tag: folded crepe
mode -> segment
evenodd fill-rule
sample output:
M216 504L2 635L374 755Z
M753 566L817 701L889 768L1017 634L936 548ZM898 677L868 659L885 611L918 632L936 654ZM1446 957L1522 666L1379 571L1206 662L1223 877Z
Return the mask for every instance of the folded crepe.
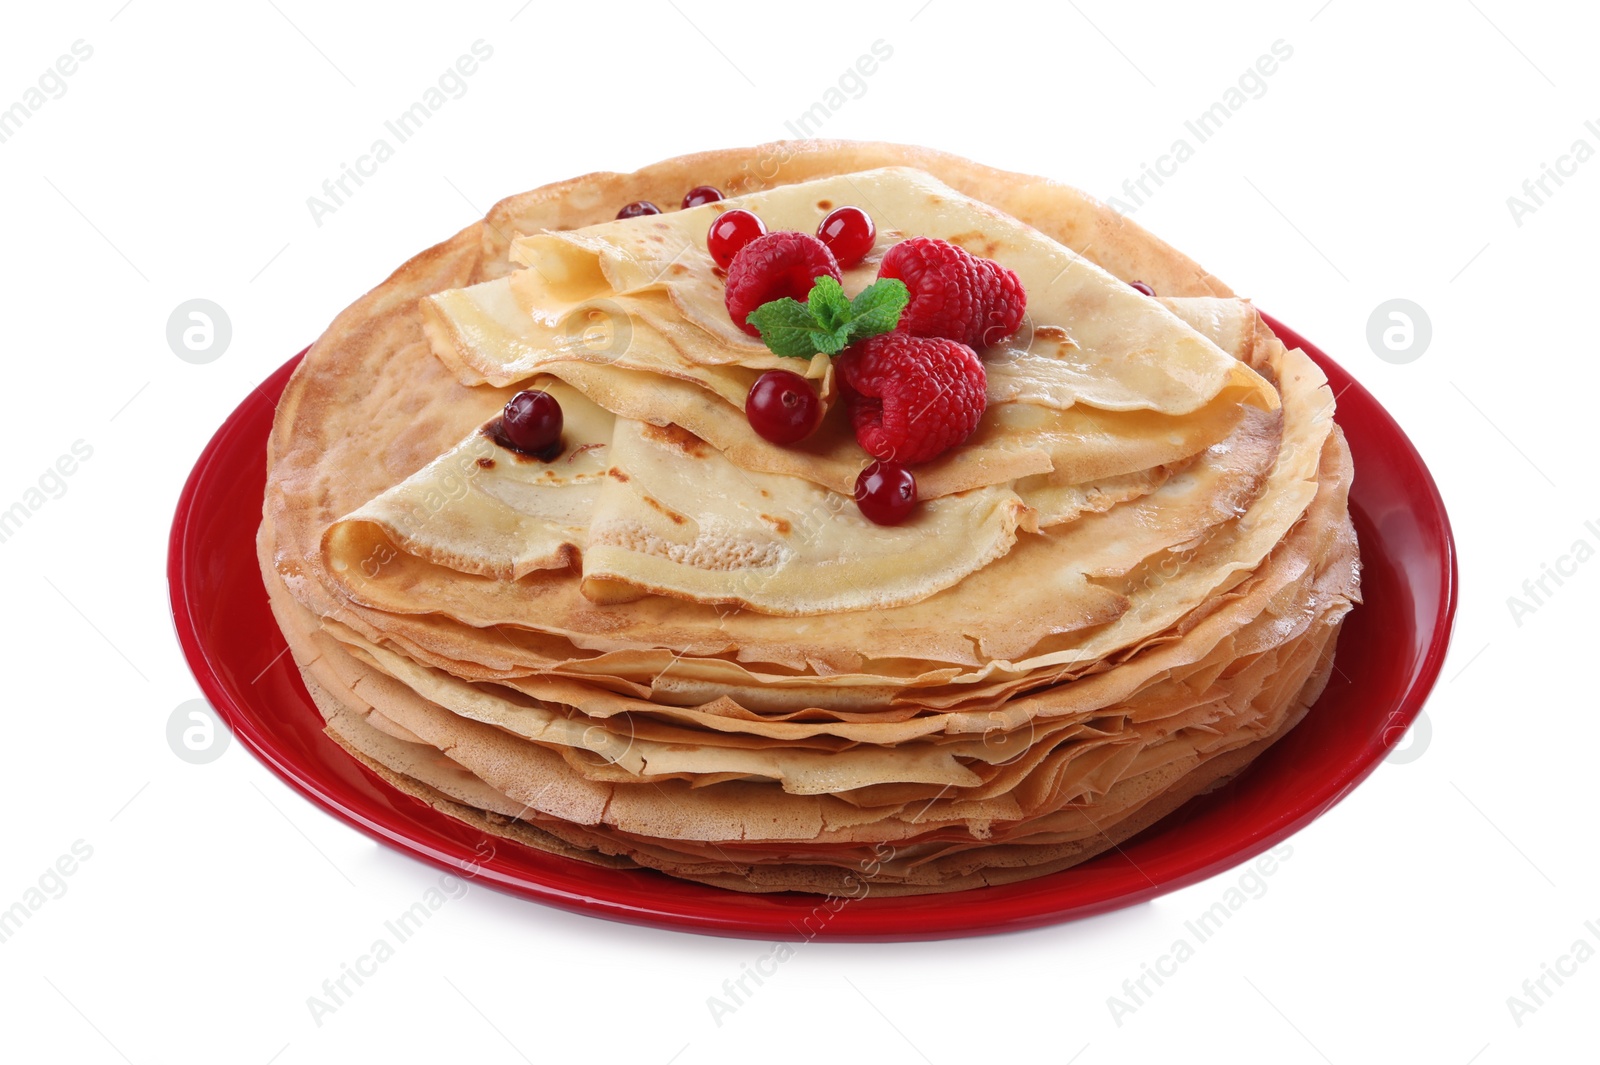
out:
M486 219L412 261L333 322L290 381L275 422L259 553L273 608L334 739L394 786L487 832L595 864L644 867L737 890L840 891L867 869L879 894L947 891L1039 875L1089 859L1235 774L1298 721L1325 684L1342 618L1359 596L1359 562L1347 508L1350 462L1325 379L1301 352L1285 350L1251 307L1170 248L1076 191L920 149L808 141L771 180L750 175L762 148L681 157L630 175L595 174L504 201ZM916 471L922 501L911 521L889 529L862 519L849 494L868 458L839 414L798 447L776 447L753 433L743 413L744 394L763 371L802 367L826 402L837 394L828 359L781 359L731 324L703 235L718 212L744 206L774 229L812 230L832 206L853 201L878 220L876 248L843 278L850 294L871 282L884 249L913 234L944 238L1015 269L1028 291L1029 320L1017 336L985 353L989 406L970 440ZM565 414L564 453L553 462L530 459L497 444L491 422L512 393L536 386L556 396ZM729 200L661 215L613 221L616 205L720 180Z

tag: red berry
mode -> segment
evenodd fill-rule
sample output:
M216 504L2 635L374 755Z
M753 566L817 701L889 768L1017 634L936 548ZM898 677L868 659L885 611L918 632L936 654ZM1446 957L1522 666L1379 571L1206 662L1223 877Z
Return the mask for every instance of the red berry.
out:
M700 185L690 190L685 195L681 203L682 208L687 209L722 200L724 194L718 189L708 185Z
M834 254L841 267L847 269L859 263L872 248L876 237L876 229L871 217L861 208L853 206L843 206L833 210L823 219L818 228L817 235Z
M759 217L748 210L734 209L722 213L712 222L707 234L707 250L718 266L727 269L737 252L751 241L767 234L766 226Z
M854 497L862 514L874 523L882 525L896 525L903 521L913 510L917 501L917 487L913 474L899 463L878 461L870 464L859 475L855 486Z
M822 405L816 394L805 379L789 371L773 370L759 377L748 394L745 407L750 424L761 437L776 444L786 445L798 442L811 434L821 421Z
M911 297L897 328L914 336L939 337L959 341L975 348L998 342L1018 330L1026 307L1026 293L1016 273L990 260L975 257L958 246L936 238L914 237L893 245L885 254L879 269L880 278L897 278L906 284Z
M976 348L995 344L1017 333L1026 310L1026 292L1016 273L992 260L977 258L977 263L986 280L983 326Z
M842 380L857 440L875 458L909 464L930 460L965 440L977 426L986 408L986 374L983 363L969 346L944 338L922 338L896 332L878 335L853 345L834 361L837 372Z
M1151 286L1141 281L1136 280L1129 282L1129 286L1147 296L1154 296L1155 294Z
M548 460L559 452L564 419L559 402L545 391L532 390L520 392L506 404L501 418L499 435L506 444L518 451Z
M839 281L841 272L833 255L821 241L809 234L792 231L781 231L756 238L740 249L728 267L725 301L731 319L751 336L759 336L759 331L747 321L747 316L765 303L787 297L804 302L817 277L827 275Z
M662 213L659 207L649 201L636 201L626 205L620 209L616 217L620 219L631 218Z

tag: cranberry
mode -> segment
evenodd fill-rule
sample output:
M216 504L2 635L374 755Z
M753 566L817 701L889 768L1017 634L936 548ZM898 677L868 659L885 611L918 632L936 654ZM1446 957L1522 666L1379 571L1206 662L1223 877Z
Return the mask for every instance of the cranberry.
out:
M767 229L761 219L752 212L740 208L721 213L709 227L707 237L707 249L718 266L726 269L738 251L753 239L766 235Z
M718 189L708 185L700 185L690 190L685 194L681 205L683 209L687 209L722 200L724 194Z
M1128 285L1146 296L1155 296L1154 290L1147 284L1141 281L1130 281Z
M559 402L551 395L542 390L521 391L506 404L501 421L500 436L515 450L548 460L559 452L564 418Z
M822 404L806 379L790 371L776 370L762 374L748 393L745 408L750 424L760 436L771 442L782 445L795 443L810 435L816 428L822 417Z
M635 201L624 206L617 214L617 219L622 219L661 214L660 208L650 201Z
M872 248L876 237L875 226L870 216L861 208L853 206L842 206L829 213L818 226L817 235L834 254L840 266L847 269L859 263Z
M897 525L911 513L917 501L917 488L913 474L897 462L875 461L864 469L857 479L854 496L861 513L874 523L882 525Z

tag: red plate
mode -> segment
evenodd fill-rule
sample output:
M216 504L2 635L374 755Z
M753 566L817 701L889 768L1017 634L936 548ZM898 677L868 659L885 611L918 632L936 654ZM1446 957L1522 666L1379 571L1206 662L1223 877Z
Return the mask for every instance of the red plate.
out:
M264 489L264 453L276 403L299 357L284 365L243 402L211 440L188 479L177 508L170 540L168 570L174 620L185 654L207 698L240 741L285 781L327 811L378 840L447 870L475 868L478 879L509 892L574 911L653 926L774 939L904 940L941 938L1032 927L1100 913L1173 891L1245 862L1320 816L1374 769L1422 708L1447 651L1456 602L1457 562L1447 515L1432 477L1405 434L1366 390L1320 351L1269 317L1270 325L1287 344L1304 348L1325 371L1338 400L1338 420L1348 436L1357 469L1349 502L1362 547L1364 604L1350 615L1340 637L1333 680L1300 725L1227 786L1192 802L1119 848L1076 867L1020 884L909 898L823 899L798 893L755 895L708 887L647 871L613 871L497 840L487 860L483 834L390 787L328 739L268 607L253 548Z

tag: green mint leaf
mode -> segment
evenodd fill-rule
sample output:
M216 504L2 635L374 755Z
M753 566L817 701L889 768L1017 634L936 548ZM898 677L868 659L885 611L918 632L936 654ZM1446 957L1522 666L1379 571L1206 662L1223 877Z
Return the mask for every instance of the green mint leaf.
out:
M832 355L841 351L852 342L893 330L909 300L909 293L904 283L896 279L881 279L851 300L835 278L824 275L815 279L805 304L788 297L766 303L749 314L748 322L756 327L770 351L781 356L808 358L817 353Z
M837 354L845 348L849 342L848 331L848 324L843 324L830 333L818 331L815 335L817 352L829 355Z
M843 326L847 326L853 317L851 301L838 281L826 275L815 278L807 300L807 305L821 329L833 334Z
M909 299L909 292L906 285L898 279L888 278L878 280L858 294L851 302L851 315L847 343L894 330Z
M762 305L748 315L748 322L755 326L770 350L781 356L808 358L821 349L817 345L817 338L825 335L817 327L817 320L807 305L786 297Z

